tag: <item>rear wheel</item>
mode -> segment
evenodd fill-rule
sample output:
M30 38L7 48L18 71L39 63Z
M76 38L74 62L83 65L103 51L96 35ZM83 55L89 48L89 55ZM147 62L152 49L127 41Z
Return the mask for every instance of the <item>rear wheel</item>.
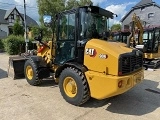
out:
M59 85L60 91L64 99L68 102L74 105L80 105L86 102L90 97L89 89L88 87L87 80L85 78L84 74L80 71L74 68L67 68L63 70L59 78Z
M38 70L36 65L33 61L29 60L28 59L25 63L24 68L25 77L27 81L29 84L34 86L39 85L42 81L42 80L38 78Z

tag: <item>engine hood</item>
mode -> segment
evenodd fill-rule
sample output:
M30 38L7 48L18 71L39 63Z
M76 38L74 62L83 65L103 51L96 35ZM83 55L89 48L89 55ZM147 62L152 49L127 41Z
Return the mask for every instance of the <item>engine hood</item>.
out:
M89 70L91 70L108 74L116 75L118 74L118 70L119 58L120 54L128 53L132 52L133 49L129 48L126 47L125 44L117 42L112 42L96 39L92 39L86 43L84 55L84 65L88 67Z
M87 42L88 45L96 46L94 47L99 48L107 52L112 53L113 56L114 54L114 57L119 57L119 54L122 54L128 52L132 52L133 49L132 48L128 48L126 45L126 44L118 42L114 42L102 40L97 39L93 39Z

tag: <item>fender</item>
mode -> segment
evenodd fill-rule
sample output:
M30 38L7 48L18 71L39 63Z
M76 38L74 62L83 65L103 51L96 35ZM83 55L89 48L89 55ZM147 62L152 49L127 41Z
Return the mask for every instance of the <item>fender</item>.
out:
M83 72L89 71L87 70L89 69L85 66L76 62L68 62L70 63L66 63L61 66L59 66L55 72L55 78L58 78L63 69L67 67L74 67Z
M42 61L42 57L40 56L39 56L33 55L35 56L30 56L26 59L29 59L35 62L38 62Z
M42 60L44 59L40 56L30 56L26 59L31 61L34 62L37 67L38 71L38 78L41 79L46 78L50 76L50 70L46 65L45 61Z
M48 65L46 63L41 56L37 56L36 55L32 56L27 57L27 59L25 60L30 60L34 62L38 67L46 67Z

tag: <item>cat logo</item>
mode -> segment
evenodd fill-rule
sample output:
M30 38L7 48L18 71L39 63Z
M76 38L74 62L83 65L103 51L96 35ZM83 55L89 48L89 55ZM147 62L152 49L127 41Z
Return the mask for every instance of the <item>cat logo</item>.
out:
M86 48L85 53L85 54L90 56L91 57L95 57L96 55L96 50L92 48Z

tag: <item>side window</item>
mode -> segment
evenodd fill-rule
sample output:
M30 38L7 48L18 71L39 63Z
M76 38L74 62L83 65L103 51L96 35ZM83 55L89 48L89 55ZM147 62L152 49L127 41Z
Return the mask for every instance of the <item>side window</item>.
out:
M127 43L127 36L123 36L123 43Z
M69 14L68 21L68 39L70 40L74 40L75 36L75 13L73 14Z
M152 32L149 32L149 40L152 40Z
M145 32L143 34L143 39L148 39L148 34L149 33Z
M59 33L59 40L63 40L67 39L67 25L68 21L67 23L68 17L68 15L62 15L60 20Z
M74 47L75 43L75 13L69 14L70 13L63 15L62 15L59 21L59 31L57 44L56 53L55 63L60 64L62 64L70 60L74 59L75 55L75 45Z
M155 32L155 42L157 45L160 41L160 30L158 28Z
M153 18L154 17L154 13L149 13L148 16L148 18Z
M59 28L60 26L59 31L59 40L72 40L73 39L74 41L75 33L75 13L71 14L62 15L60 21L60 25Z

